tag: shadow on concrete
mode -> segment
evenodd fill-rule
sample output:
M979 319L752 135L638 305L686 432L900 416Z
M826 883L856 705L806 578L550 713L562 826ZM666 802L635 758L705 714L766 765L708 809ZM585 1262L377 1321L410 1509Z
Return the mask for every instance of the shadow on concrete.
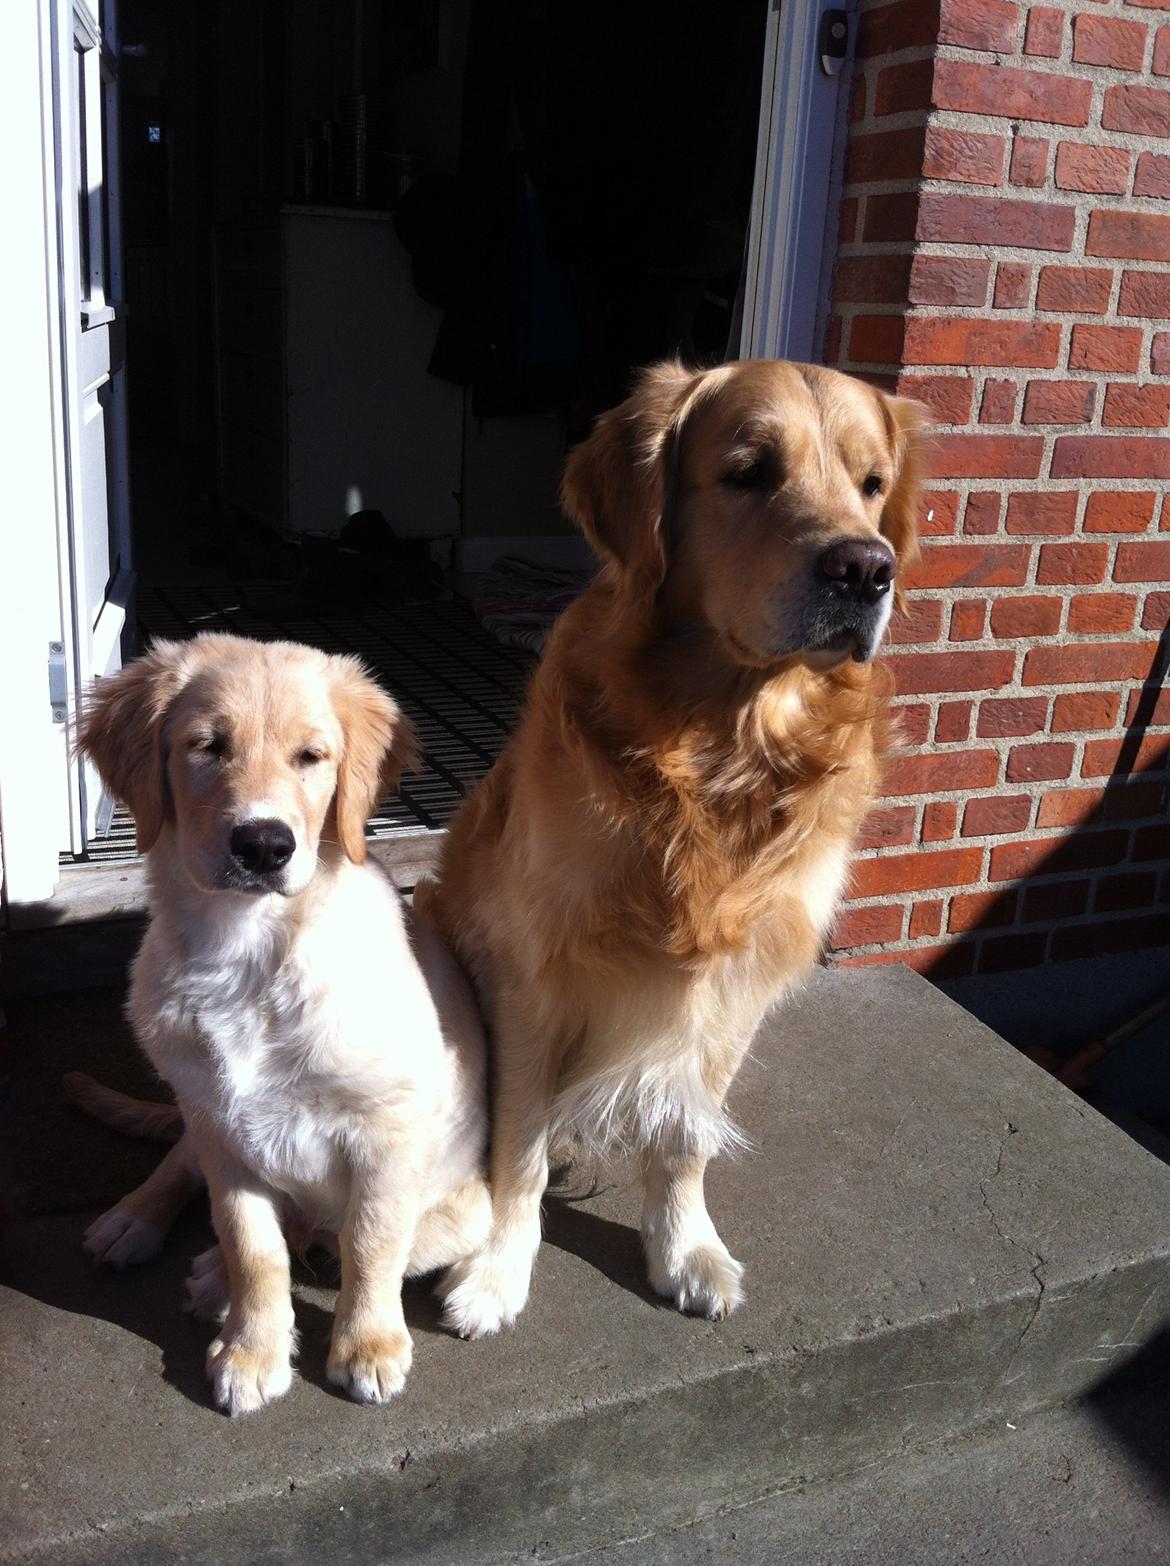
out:
M651 1290L646 1280L639 1232L635 1227L613 1221L579 1205L570 1198L551 1193L544 1200L544 1238L547 1243L581 1259L619 1287L656 1307L665 1307L665 1302Z
M1170 1501L1170 1419L1166 1418L1166 1403L1170 1396L1170 1329L1165 1329L1126 1364L1103 1379L1083 1400L1088 1417L1121 1445L1132 1462L1155 1481L1161 1494Z

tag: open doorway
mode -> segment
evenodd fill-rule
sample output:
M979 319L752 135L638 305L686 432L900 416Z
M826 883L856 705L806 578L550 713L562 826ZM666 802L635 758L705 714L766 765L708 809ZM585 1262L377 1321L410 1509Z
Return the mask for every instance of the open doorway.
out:
M552 616L587 577L588 554L559 513L557 491L564 456L598 412L620 400L636 367L672 353L706 364L737 354L768 15L764 0L681 0L571 7L545 0L223 0L195 9L156 0L121 0L120 108L136 643L215 628L357 651L385 680L418 726L428 763L370 825L375 837L442 827L466 787L488 769L510 732L533 655ZM132 825L120 812L86 858L132 856Z

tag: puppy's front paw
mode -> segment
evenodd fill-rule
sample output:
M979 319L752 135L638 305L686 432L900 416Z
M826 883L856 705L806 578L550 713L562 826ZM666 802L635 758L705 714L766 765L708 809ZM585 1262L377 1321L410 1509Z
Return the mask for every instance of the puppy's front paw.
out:
M326 1369L329 1379L357 1401L376 1404L383 1403L402 1391L412 1362L413 1346L409 1333L404 1329L374 1330L353 1334L336 1328Z
M652 1240L646 1243L648 1277L652 1288L660 1295L671 1300L684 1313L707 1316L710 1320L722 1320L744 1301L742 1282L744 1268L731 1255L717 1235L710 1240L696 1245L678 1255L666 1255Z
M225 1319L229 1306L229 1282L220 1247L216 1245L196 1256L192 1261L191 1272L185 1283L187 1298L185 1309L199 1319L220 1323Z
M84 1250L95 1262L120 1268L152 1259L161 1252L166 1233L157 1226L135 1216L127 1209L115 1207L94 1220L85 1231L82 1243Z
M290 1338L286 1334L273 1335L273 1341L264 1344L255 1332L245 1338L243 1334L232 1336L226 1333L210 1344L207 1359L207 1369L216 1405L233 1416L253 1411L280 1397L289 1389L292 1379Z
M454 1264L444 1276L438 1291L445 1302L441 1324L461 1337L473 1339L496 1333L501 1327L513 1324L527 1301L532 1267L532 1256L525 1247L499 1252L487 1247Z

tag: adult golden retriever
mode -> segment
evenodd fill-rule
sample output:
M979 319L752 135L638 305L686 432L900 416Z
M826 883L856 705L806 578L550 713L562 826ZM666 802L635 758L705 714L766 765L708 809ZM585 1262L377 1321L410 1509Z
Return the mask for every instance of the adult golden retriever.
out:
M704 1205L704 1166L734 1136L722 1105L761 1017L816 963L844 883L850 842L870 801L889 737L887 675L871 663L890 613L896 572L915 552L921 409L833 371L781 362L740 362L696 374L672 362L647 371L626 404L604 416L568 462L562 498L604 563L599 576L556 625L511 744L453 821L436 877L417 898L474 975L495 1050L491 1170L493 1221L487 1240L448 1274L446 1322L471 1337L513 1321L525 1303L537 1248L550 1138L559 1131L638 1149L644 1177L643 1240L651 1286L683 1309L720 1319L740 1303L742 1269L720 1239Z
M252 1410L288 1389L294 1343L288 1237L337 1236L342 1275L327 1374L355 1399L378 1403L401 1389L413 1354L400 1300L403 1274L429 1271L469 1252L487 1232L490 1204L482 1167L487 1131L485 1041L473 994L456 961L421 919L405 917L397 891L365 854L367 814L415 753L409 723L355 660L292 644L206 634L186 643L164 643L97 686L81 723L79 746L134 814L149 877L151 922L134 966L128 1010L140 1043L175 1092L185 1134L150 1179L89 1229L87 1249L120 1264L151 1254L202 1177L208 1185L219 1248L199 1259L188 1290L200 1313L227 1317L207 1356L216 1401L232 1414ZM125 1126L158 1131L160 1112L90 1088L87 1102Z

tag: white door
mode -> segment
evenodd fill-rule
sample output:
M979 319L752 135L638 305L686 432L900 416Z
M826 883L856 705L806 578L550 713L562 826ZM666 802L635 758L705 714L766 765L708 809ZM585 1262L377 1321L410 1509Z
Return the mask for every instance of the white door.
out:
M55 694L62 697L60 718L71 719L78 693L92 680L119 668L134 580L130 552L125 333L118 189L117 36L114 0L49 0L54 26L53 70L63 416L65 504L59 507L59 552L64 630ZM107 827L112 806L90 766L69 759L70 820L65 845L78 852Z

